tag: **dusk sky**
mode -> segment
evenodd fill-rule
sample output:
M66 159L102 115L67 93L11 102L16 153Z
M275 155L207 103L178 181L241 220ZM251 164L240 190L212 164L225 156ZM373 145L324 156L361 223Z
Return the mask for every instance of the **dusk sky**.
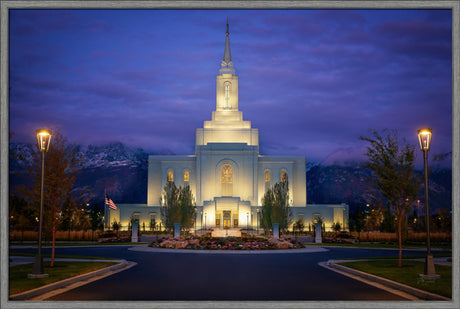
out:
M195 130L211 119L211 113L215 108L215 80L223 57L227 16L229 20L232 59L239 77L239 108L260 134L260 154L265 155L304 155L308 161L327 164L339 160L362 159L366 144L358 139L360 135L368 135L368 129L397 129L400 136L417 146L418 161L423 157L417 143L417 129L427 126L434 129L431 156L452 151L452 27L451 10L127 10L102 10L9 10L9 41L10 131L15 132L11 142L35 142L35 130L42 127L58 130L73 143L97 145L115 141L142 148L151 154L166 151L181 155L194 154Z

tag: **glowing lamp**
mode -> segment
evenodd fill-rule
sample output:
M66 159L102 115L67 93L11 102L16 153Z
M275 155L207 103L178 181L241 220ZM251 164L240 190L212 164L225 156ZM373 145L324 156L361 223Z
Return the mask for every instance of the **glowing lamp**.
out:
M425 128L418 130L418 132L417 132L421 150L424 151L428 151L430 148L432 132L433 131L429 128Z
M38 147L41 152L47 152L49 148L51 139L51 131L50 131L46 129L41 129L36 131L37 135L37 139Z

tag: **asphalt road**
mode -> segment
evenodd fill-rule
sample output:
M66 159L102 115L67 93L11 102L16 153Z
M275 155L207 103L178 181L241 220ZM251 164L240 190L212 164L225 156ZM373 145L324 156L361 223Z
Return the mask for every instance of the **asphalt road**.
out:
M167 301L176 300L275 300L407 300L402 297L339 274L319 266L317 262L350 257L390 256L397 255L397 250L338 248L330 248L325 252L285 254L208 254L153 252L143 252L127 250L131 246L113 247L98 246L100 247L56 247L56 254L95 256L120 258L135 262L139 264L126 270L55 296L49 300L163 300ZM43 254L49 253L50 248L43 248ZM30 251L23 249L19 251Z

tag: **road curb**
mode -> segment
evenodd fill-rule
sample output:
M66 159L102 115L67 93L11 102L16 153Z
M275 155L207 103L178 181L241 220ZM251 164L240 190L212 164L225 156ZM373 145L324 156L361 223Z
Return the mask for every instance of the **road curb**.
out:
M384 278L367 273L354 269L341 265L336 264L337 260L330 260L326 262L327 266L365 279L382 284L389 287L408 293L417 297L421 299L428 300L437 300L452 301L452 299L436 294L415 288L401 283Z
M121 262L117 264L94 271L73 277L56 282L31 290L23 292L9 296L9 300L27 300L49 292L54 290L59 289L77 282L87 280L93 277L100 276L107 273L112 272L120 271L124 268L128 268L133 266L137 264L137 263L124 260L121 260ZM111 262L108 259L107 262Z

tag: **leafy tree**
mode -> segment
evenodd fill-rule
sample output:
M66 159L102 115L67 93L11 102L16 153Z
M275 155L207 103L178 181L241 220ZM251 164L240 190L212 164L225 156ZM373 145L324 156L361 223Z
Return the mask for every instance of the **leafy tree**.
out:
M112 228L115 232L118 237L118 233L120 226L120 225L115 219L112 224Z
M52 250L50 267L54 267L55 245L56 230L58 223L58 215L64 204L69 199L76 201L81 199L81 195L74 195L72 192L76 178L80 171L81 162L82 158L75 144L69 144L67 140L59 131L55 131L53 134L49 151L45 155L44 217L44 228L51 229L52 239ZM40 202L41 170L41 153L36 149L34 155L33 165L27 171L34 181L31 187L23 188L23 193L28 201L39 207Z
M280 231L285 231L289 226L292 220L292 213L289 207L289 188L287 175L285 181L277 183L271 188L267 190L262 199L261 220L261 224L266 232L272 230L273 223L278 223Z
M313 232L313 237L316 237L316 225L317 223L321 223L321 231L323 235L324 233L323 234L324 227L323 229L324 224L324 220L322 216L318 215L317 215L312 219L311 224Z
M89 215L89 214L86 209L83 206L77 210L75 214L76 220L76 226L78 230L82 230L86 232L86 230L90 228L91 226Z
M64 231L68 231L68 238L70 241L70 233L73 226L75 222L74 217L76 206L75 201L71 199L69 194L66 199L61 209L60 216L60 223L59 228Z
M361 207L359 203L353 217L354 226L355 230L358 234L358 242L360 242L360 234L364 227L365 227L366 219L366 214L365 210L361 208Z
M293 229L299 231L299 233L302 233L304 229L304 224L303 220L299 218L293 225Z
M381 204L387 203L395 213L398 225L398 231L399 257L398 266L402 267L402 224L406 215L416 200L420 189L420 181L417 174L414 173L414 165L415 157L414 146L410 145L403 139L402 144L399 144L397 130L389 131L385 129L382 136L375 130L370 131L372 137L367 137L361 136L360 139L369 143L366 154L368 158L366 166L373 171L373 177L369 178L369 185L381 194Z
M337 222L333 224L333 229L335 233L335 239L337 240L338 233L340 232L342 228L340 223L338 222Z
M38 215L37 209L33 205L29 203L21 196L16 194L11 194L9 201L9 217L10 229L15 230L20 229L22 236L25 229L30 228L31 223L36 223L35 219Z
M168 182L163 189L162 197L160 199L160 204L162 205L161 214L166 230L173 231L175 223L180 223L182 230L188 230L193 227L194 223L196 210L194 198L189 186L182 187L178 187L172 182Z
M380 231L385 232L391 233L395 232L395 223L394 225L395 219L393 213L392 214L391 209L388 205L385 208L383 215L383 219L381 224L380 227Z
M94 237L94 231L99 230L103 230L104 226L104 214L103 210L100 209L97 203L95 203L93 207L89 212L89 218L92 231L92 240Z

